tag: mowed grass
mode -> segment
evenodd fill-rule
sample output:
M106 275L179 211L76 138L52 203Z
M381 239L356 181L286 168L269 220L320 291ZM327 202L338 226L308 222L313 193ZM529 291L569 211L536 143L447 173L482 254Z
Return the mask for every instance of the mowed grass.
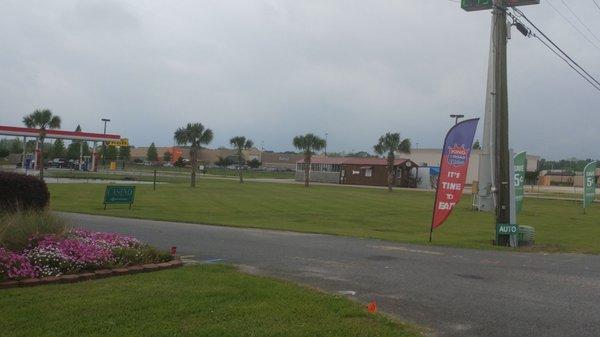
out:
M396 190L391 193L383 189L313 185L309 189L297 184L284 184L249 182L242 184L232 181L200 179L197 188L193 189L184 184L167 184L157 186L157 191L152 191L152 186L138 186L133 210L129 211L126 205L109 205L107 211L103 210L103 198L105 186L93 184L50 184L51 207L55 210L127 217L234 226L285 230L342 235L423 244L427 244L434 193L409 190ZM536 232L536 246L525 250L540 250L554 252L600 253L600 206L595 203L585 216L579 202L535 199L526 198L524 210L519 216L519 224L535 226ZM470 207L471 195L464 195L463 199L446 223L435 231L433 244L461 247L491 249L495 248L491 243L494 237L494 219L492 213L473 212Z
M106 336L138 336L142 337L163 336L419 336L418 332L413 328L379 315L369 314L364 306L339 296L329 295L285 282L243 274L228 266L204 265L151 273L117 277L80 283L1 290L0 298L0 335L13 337Z

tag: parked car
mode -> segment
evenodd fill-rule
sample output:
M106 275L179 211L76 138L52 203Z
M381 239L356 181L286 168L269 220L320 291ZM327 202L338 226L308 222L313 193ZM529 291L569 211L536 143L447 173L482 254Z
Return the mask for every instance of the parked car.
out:
M47 162L45 167L48 168L64 168L68 167L67 161L65 159L61 158L55 158L51 160L50 160Z

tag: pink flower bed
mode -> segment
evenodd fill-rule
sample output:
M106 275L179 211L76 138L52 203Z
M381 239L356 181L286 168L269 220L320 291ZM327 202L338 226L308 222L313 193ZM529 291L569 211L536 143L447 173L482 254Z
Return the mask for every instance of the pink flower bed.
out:
M49 235L30 238L30 243L27 248L20 252L14 252L0 247L0 279L16 279L53 276L83 271L127 265L131 263L141 262L162 262L169 259L165 253L161 253L134 238L114 233L95 232L79 229L72 229L65 236Z

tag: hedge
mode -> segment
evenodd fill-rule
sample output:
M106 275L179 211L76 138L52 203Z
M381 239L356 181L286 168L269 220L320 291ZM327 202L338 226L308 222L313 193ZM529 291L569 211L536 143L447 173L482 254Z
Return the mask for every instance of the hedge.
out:
M47 207L49 203L50 194L45 182L36 177L22 174L7 172L0 172L0 212L13 212L23 210L41 210Z

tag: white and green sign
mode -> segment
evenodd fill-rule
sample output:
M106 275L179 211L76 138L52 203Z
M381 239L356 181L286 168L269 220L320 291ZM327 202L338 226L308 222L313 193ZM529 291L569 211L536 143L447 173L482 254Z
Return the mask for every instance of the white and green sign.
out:
M516 224L496 224L496 244L501 245L507 245L511 237L516 238L519 234L519 226ZM504 238L504 240L501 239Z
M584 169L583 176L583 183L584 187L583 194L583 205L584 209L591 205L595 199L596 185L595 173L596 173L597 162L594 161L586 165Z
M522 209L523 205L525 176L527 161L526 151L522 152L518 153L514 156L514 184L515 196L516 212L519 213Z
M113 185L107 185L106 187L104 199L104 210L107 204L129 204L130 210L134 201L135 193L135 186Z

